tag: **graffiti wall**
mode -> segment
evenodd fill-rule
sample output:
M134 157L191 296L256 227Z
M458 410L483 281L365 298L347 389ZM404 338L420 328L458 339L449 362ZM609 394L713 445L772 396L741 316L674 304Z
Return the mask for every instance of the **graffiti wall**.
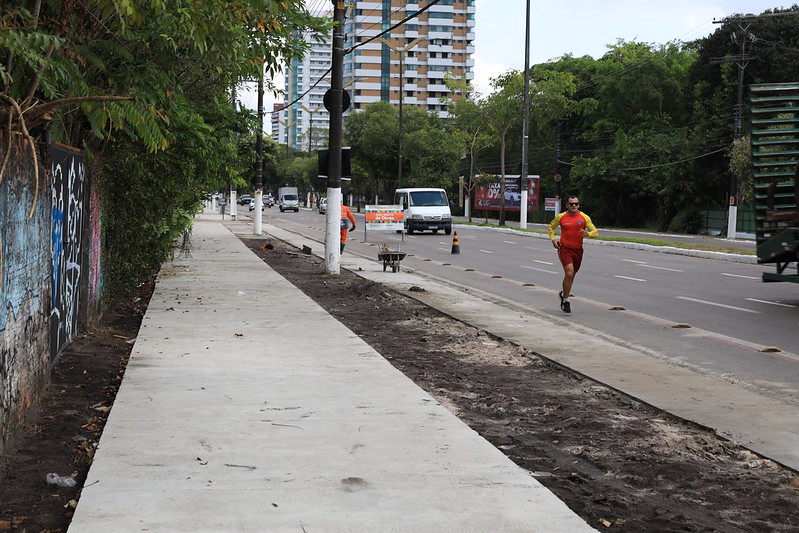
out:
M50 145L50 170L52 178L52 198L51 202L52 222L51 240L52 260L52 288L51 355L54 359L62 348L75 337L78 329L82 286L88 273L82 240L84 235L85 197L86 184L85 165L85 156L79 151L59 145Z
M7 166L0 181L0 426L1 430L0 451L7 438L17 430L26 410L37 400L47 384L50 364L49 328L51 295L50 230L50 182L42 166L37 180L31 153L31 145L19 135L11 138L11 148ZM8 147L7 140L0 135L0 161L4 157ZM39 151L39 163L43 159Z

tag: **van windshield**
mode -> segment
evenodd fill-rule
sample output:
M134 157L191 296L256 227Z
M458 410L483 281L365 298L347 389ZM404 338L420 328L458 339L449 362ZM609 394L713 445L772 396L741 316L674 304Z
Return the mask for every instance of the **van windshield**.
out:
M446 195L443 191L414 191L409 194L411 206L448 206Z
M293 194L285 194L283 197L284 200L290 201L297 200L297 196Z

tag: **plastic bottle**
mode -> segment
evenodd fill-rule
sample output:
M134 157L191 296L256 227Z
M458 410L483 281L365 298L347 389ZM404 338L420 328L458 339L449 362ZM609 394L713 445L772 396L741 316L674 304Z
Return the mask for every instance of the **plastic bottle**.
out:
M73 487L76 485L76 481L73 477L69 476L60 476L55 473L48 473L46 477L48 484L52 484L64 487Z

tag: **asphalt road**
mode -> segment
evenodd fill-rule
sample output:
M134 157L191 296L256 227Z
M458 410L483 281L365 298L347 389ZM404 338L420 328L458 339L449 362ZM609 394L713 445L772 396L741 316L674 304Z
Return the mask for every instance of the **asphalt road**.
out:
M758 390L799 403L799 284L761 282L761 272L773 270L773 266L685 256L590 242L586 247L585 261L573 287L572 314L566 315L559 310L557 292L563 275L550 240L510 230L491 230L470 226L457 226L460 254L452 254L453 237L442 234L399 235L394 232L370 232L365 239L362 223L351 235L346 251L376 257L376 246L384 243L409 253L401 265L491 294L509 303L551 314L554 320L566 320L589 327L622 344L634 346L655 356L665 358L700 371L744 383ZM311 210L284 214L274 209L264 211L265 221L322 241L325 217ZM769 346L780 351L762 351Z

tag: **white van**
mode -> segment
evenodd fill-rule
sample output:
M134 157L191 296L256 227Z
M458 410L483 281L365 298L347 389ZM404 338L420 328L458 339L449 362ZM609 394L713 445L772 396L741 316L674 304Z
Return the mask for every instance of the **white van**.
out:
M394 205L403 205L406 232L411 235L414 231L421 231L430 230L435 233L442 229L448 236L452 231L452 218L446 190L438 188L402 188L395 191Z

